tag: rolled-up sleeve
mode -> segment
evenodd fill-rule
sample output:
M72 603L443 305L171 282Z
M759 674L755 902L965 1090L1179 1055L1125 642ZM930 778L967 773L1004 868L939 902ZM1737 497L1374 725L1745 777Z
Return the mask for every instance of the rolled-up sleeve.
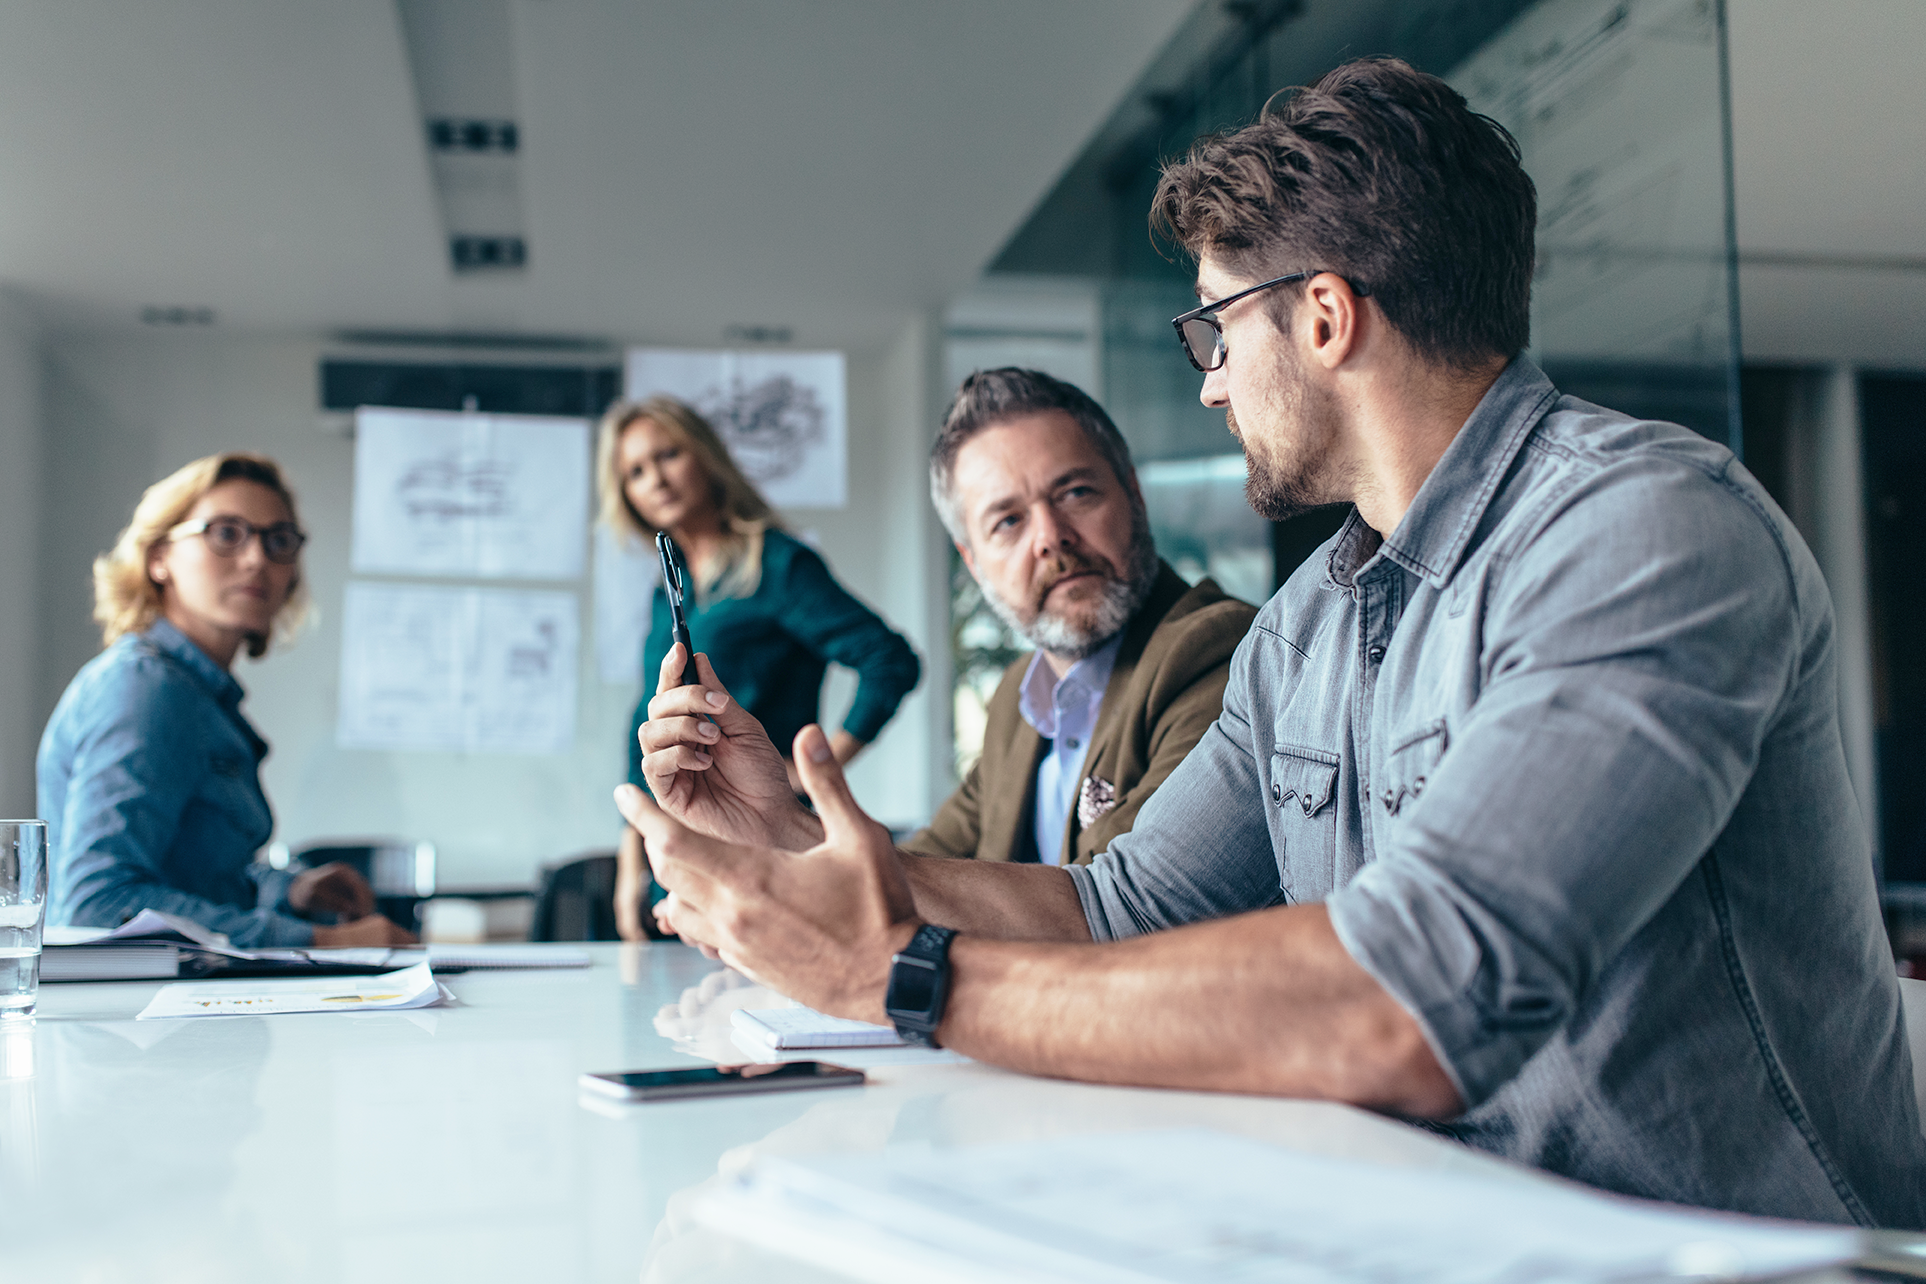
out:
M1248 637L1233 657L1222 713L1143 806L1131 831L1117 836L1089 865L1067 865L1094 941L1114 940L1282 903L1284 895L1264 813L1262 789L1253 754L1247 699L1253 647Z
M1621 949L1657 912L1711 847L1747 786L1772 719L1799 668L1799 603L1786 551L1753 501L1719 478L1677 464L1658 464L1647 477L1601 476L1567 496L1527 540L1486 612L1482 692L1458 724L1420 796L1407 799L1379 857L1327 902L1334 927L1348 952L1417 1018L1469 1106L1486 1099L1567 1021Z

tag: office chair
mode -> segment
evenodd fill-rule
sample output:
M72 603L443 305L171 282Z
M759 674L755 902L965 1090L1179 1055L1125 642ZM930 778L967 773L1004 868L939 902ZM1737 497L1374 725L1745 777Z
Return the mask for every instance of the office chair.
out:
M615 920L613 899L617 862L614 850L587 853L543 866L529 940L534 941L614 941L620 939Z
M370 839L357 841L322 840L290 850L291 859L311 869L337 860L358 870L375 892L377 911L408 931L420 932L420 906L436 892L436 851L433 843L391 839Z

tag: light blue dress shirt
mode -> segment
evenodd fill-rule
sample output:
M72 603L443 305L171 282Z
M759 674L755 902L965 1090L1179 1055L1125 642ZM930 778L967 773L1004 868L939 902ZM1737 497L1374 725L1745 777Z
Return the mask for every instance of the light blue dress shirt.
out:
M255 853L271 836L274 821L257 772L269 748L238 709L244 692L236 679L163 618L139 634L125 635L78 672L58 704L41 740L37 763L39 815L49 824L50 925L114 927L146 907L172 913L229 936L237 947L309 945L314 925L290 914L285 898L293 874L252 863Z
M1074 664L1059 680L1051 681L1054 672L1041 651L1034 655L1019 695L1019 710L1027 723L1052 744L1038 765L1035 796L1034 829L1039 862L1052 865L1061 864L1067 820L1080 788L1080 775L1122 639L1121 632L1100 649Z
M1625 1194L1780 1217L1926 1229L1926 1160L1895 971L1880 917L1872 860L1840 744L1832 600L1811 553L1786 517L1727 449L1676 426L1633 419L1562 395L1522 357L1490 389L1386 540L1353 517L1265 606L1236 654L1220 719L1103 856L1070 872L1097 941L1283 904L1324 903L1345 949L1416 1019L1468 1108L1442 1130L1479 1148Z

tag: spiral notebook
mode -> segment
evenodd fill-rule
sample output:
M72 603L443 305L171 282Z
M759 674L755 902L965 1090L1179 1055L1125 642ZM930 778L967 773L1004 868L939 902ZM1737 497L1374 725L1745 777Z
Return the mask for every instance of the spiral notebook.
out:
M745 1037L776 1051L817 1048L886 1047L903 1046L904 1042L892 1028L823 1014L807 1007L794 1006L781 1008L737 1009L730 1015L734 1029Z

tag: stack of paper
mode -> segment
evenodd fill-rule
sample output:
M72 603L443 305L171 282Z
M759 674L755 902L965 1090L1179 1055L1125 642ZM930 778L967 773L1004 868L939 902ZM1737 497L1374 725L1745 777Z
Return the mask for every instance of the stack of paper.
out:
M1473 1281L1554 1280L1575 1284L1658 1278L1738 1279L1815 1269L1854 1260L1862 1245L1856 1231L1718 1215L1600 1195L1565 1183L1396 1168L1305 1155L1242 1138L1200 1130L1105 1135L956 1149L901 1147L867 1155L764 1158L692 1207L695 1217L717 1229L861 1278L882 1281L1083 1281L1110 1284L1269 1280L1308 1284L1397 1280L1415 1284L1469 1284Z

